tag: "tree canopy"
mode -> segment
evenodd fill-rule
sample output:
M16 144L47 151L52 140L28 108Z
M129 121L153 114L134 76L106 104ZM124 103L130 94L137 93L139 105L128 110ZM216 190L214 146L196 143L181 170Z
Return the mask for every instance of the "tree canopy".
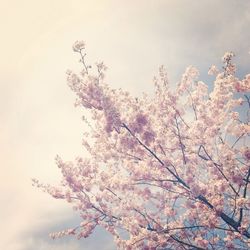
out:
M58 233L51 233L52 238L68 235L75 235L79 238L89 236L98 225L112 234L119 249L246 249L250 247L250 148L248 147L250 130L249 120L250 98L250 73L240 80L235 76L236 67L233 61L234 53L228 52L222 57L223 66L220 71L215 65L211 66L208 73L214 77L213 86L208 88L208 85L199 79L199 71L194 67L189 65L176 87L169 83L165 68L161 66L158 74L154 79L154 93L144 94L140 97L136 97L124 90L111 88L105 81L105 72L107 68L103 63L97 63L95 67L89 66L85 59L85 43L77 40L72 49L80 55L83 70L77 74L71 71L67 71L67 80L70 87L77 95L76 105L88 110L91 119L87 121L89 128L84 134L83 145L88 152L88 156L82 156L71 162L64 161L57 155L56 162L62 173L62 182L57 186L43 184L33 179L34 184L58 199L63 199L70 203L80 214L82 221L76 226Z

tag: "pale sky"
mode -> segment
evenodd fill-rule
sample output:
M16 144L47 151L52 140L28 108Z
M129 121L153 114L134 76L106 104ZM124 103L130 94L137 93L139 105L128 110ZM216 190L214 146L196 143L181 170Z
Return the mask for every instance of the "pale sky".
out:
M169 72L171 84L175 84L187 65L197 66L201 73L201 79L209 82L213 79L205 74L212 63L220 66L220 59L225 51L234 51L240 68L238 73L240 77L250 69L250 31L250 1L244 0L181 0L131 0L124 1L112 0L82 0L76 1L54 0L13 0L5 1L1 0L0 28L1 32L0 49L0 115L1 161L0 202L1 236L0 249L17 250L93 250L102 245L102 249L110 250L114 249L110 236L100 230L89 239L79 241L69 238L53 241L47 235L54 230L58 230L77 225L79 217L65 202L54 199L31 186L31 178L35 177L44 182L57 183L60 179L60 174L54 162L54 158L58 153L64 160L73 160L76 156L84 154L80 144L85 124L80 120L85 111L74 107L75 96L66 84L65 73L67 69L80 69L77 55L72 52L72 45L75 40L85 40L89 62L104 61L108 67L107 78L113 87L127 89L137 96L143 91L152 91L152 79L161 64L165 65Z

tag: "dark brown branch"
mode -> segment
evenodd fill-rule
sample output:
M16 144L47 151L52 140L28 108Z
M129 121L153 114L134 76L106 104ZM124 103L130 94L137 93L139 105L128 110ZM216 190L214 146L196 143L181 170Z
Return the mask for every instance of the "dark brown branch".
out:
M178 132L177 134L179 141L182 153L183 159L183 161L184 165L185 165L187 161L186 158L184 150L185 147L183 143L182 142L181 138L180 131L178 123L177 118L175 117L177 132Z
M110 189L108 188L105 189L108 190L110 192L120 200L122 199L115 193Z
M187 127L187 128L191 128L190 127L185 121L180 114L180 112L179 111L175 109L176 113L177 113L181 120Z
M197 120L198 120L196 109L195 105L194 104L193 98L189 90L187 90L188 93L191 99L192 107L194 111L196 121Z
M204 160L207 161L209 160L212 161L213 164L221 174L228 183L230 187L237 196L239 196L238 192L235 189L221 169L220 170L221 165L213 161L212 157L210 156L203 145L200 145L198 152L198 156ZM205 153L207 157L206 159L206 157L201 155L200 152L202 148Z
M243 198L246 198L247 193L247 189L249 181L250 175L250 169L249 167L248 173L246 178L246 182L243 193ZM239 220L238 222L240 226L243 218L243 208L240 208L240 214Z
M192 247L193 249L200 250L206 250L206 249L199 247L198 247L194 245L183 241L174 236L170 236L171 238L179 243L189 247Z
M244 95L247 101L249 107L250 109L250 97L249 97L246 95Z
M233 144L231 147L232 149L234 147L239 140L243 137L245 133L244 133L242 134L241 134Z
M83 55L82 50L79 51L81 57L81 61L84 67L87 74L88 74L88 67L85 62L85 58L86 54L85 52Z

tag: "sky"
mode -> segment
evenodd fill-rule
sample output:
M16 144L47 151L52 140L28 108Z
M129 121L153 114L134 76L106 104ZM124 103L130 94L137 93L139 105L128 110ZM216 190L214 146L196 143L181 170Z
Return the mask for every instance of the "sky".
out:
M0 173L0 215L1 223L0 232L1 236L0 249L17 250L93 250L101 247L105 250L115 249L110 235L100 229L91 238L78 241L70 237L53 241L48 237L49 233L78 225L79 217L66 202L55 199L31 186L31 178L36 178L45 183L57 184L60 179L60 173L56 166L54 159L57 154L66 160L73 160L76 156L84 154L81 144L85 126L81 119L85 111L74 107L75 96L66 84L66 69L80 70L79 58L72 52L72 44L77 40L84 40L86 44L88 62L104 61L108 67L107 80L112 87L125 89L136 95L153 90L152 77L157 74L159 65L164 64L169 72L170 83L174 86L187 66L194 65L200 70L200 79L210 84L213 79L207 75L208 68L213 64L221 66L220 59L225 51L234 51L236 55L235 59L239 69L237 74L240 78L250 70L250 31L250 0L201 0L197 1L187 0L135 0L131 1L105 0L59 0L21 0L1 1L0 31L1 29L0 52L0 152L1 158Z

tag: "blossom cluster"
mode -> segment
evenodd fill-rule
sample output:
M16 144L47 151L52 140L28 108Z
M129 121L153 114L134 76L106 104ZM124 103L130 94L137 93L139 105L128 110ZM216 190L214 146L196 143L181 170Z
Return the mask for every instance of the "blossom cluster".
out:
M83 41L76 41L73 45L72 47L74 52L79 52L84 49L85 49L85 42Z
M155 92L153 96L145 94L140 98L136 98L125 91L112 89L105 81L105 73L106 67L103 63L97 64L97 71L85 71L84 75L68 71L67 80L70 87L77 95L77 104L85 108L91 118L89 131L84 134L83 146L87 149L89 156L76 158L75 162L63 161L60 157L56 157L56 162L62 173L62 181L58 187L43 185L34 179L33 183L56 198L64 199L72 204L73 208L80 213L82 220L77 227L50 235L54 238L66 235L75 235L79 238L89 236L98 225L112 234L119 249L245 249L250 248L250 183L250 151L248 143L250 131L249 118L250 97L246 93L250 86L249 73L242 81L236 77L232 60L234 55L230 52L223 56L224 67L220 72L215 65L210 68L209 73L215 76L213 88L209 91L208 85L199 79L199 71L193 66L188 67L175 89L171 89L164 67L160 67L159 75L154 78ZM76 42L72 48L79 53L86 46L81 42Z

